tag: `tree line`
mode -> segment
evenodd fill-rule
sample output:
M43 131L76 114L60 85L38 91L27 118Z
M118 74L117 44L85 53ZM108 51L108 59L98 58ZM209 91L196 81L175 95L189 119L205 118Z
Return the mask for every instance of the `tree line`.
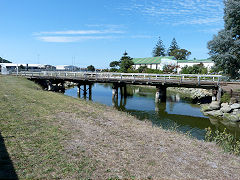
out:
M166 56L174 56L176 60L184 60L188 58L191 54L191 52L185 49L181 49L178 44L175 38L173 38L173 39L168 50L166 51L165 47L163 43L163 42L160 37L159 37L158 41L152 52L153 57Z
M119 61L113 61L108 65L111 67L110 71L115 72L138 72L143 73L141 72L152 73L172 72L174 71L172 70L177 68L175 67L173 68L169 66L165 66L163 69L163 71L157 70L151 70L149 69L145 66L140 67L138 70L133 70L135 69L131 68L134 64L132 60L133 58L130 57L126 51L125 51L123 55ZM180 49L179 45L178 45L176 40L174 37L167 52L166 54L166 52L165 47L160 37L159 38L156 45L153 49L152 53L153 57L168 56L173 56L176 58L174 59L181 60L186 59L191 53L192 52L185 50L187 49Z

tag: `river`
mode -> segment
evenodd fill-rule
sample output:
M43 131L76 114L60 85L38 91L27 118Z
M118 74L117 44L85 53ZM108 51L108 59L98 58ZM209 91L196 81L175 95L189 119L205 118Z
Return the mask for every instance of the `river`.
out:
M92 88L92 95L90 99L94 102L96 102L110 106L114 106L119 110L127 112L135 116L140 120L147 120L151 121L154 126L160 126L166 129L173 128L181 132L190 134L192 136L200 140L203 140L205 136L205 128L210 127L214 130L218 130L222 132L225 128L231 133L237 137L240 137L240 132L239 123L231 123L228 121L221 121L216 119L212 119L204 115L200 110L200 106L196 104L191 103L191 100L187 99L182 95L175 93L167 91L167 98L166 103L155 103L155 89L151 88L131 86L127 86L127 97L121 97L119 94L118 103L112 101L112 91L111 84L101 84L95 83ZM78 98L77 87L65 90L65 95L66 95ZM82 94L80 98L84 98L87 100L89 100L88 94L85 98Z

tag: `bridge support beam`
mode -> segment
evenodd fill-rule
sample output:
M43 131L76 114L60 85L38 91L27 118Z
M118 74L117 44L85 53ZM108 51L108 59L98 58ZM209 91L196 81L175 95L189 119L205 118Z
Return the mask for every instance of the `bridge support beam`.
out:
M216 89L212 90L212 101L216 101L220 102L221 100L222 92L222 88L219 86L217 90Z
M217 101L220 102L221 100L222 93L222 89L219 85L217 95Z
M81 95L81 91L83 91L83 95L84 99L87 99L87 93L89 95L88 98L90 100L92 100L92 84L81 84L80 83L77 85L78 89L78 96L80 99ZM83 89L80 87L83 85ZM88 85L88 89L87 90L87 85Z
M161 86L157 86L156 89L155 101L156 103L161 102L166 102L166 93L167 87L163 85L159 85Z
M118 97L118 85L117 84L113 84L112 89L112 99L116 99L117 101Z
M77 93L78 91L78 96L80 99L81 95L81 85L79 84L77 86L78 88Z

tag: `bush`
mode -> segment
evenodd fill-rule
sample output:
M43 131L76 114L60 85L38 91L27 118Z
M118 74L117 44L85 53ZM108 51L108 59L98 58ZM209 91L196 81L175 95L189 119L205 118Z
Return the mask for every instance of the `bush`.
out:
M221 103L223 103L230 102L231 96L230 94L226 93L224 93L221 98Z
M207 74L208 72L207 68L205 67L204 66L202 63L199 64L191 66L184 66L181 71L181 74Z
M212 142L216 142L216 144L220 145L224 150L224 151L232 153L236 155L240 155L240 141L235 138L232 134L226 132L226 130L225 128L223 132L219 132L217 129L215 132L212 132L211 128L209 126L206 130L205 141Z
M177 66L173 65L164 65L163 70L164 73L173 73L177 72Z

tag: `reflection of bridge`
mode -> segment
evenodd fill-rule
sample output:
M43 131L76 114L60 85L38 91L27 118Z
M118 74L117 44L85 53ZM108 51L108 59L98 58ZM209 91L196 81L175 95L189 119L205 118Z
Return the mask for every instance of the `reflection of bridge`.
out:
M118 90L120 87L120 94L125 96L126 92L126 84L139 85L145 85L156 86L156 97L155 99L157 103L160 98L162 102L166 100L166 91L167 87L178 87L197 88L212 89L214 93L213 92L214 99L220 100L221 94L221 86L225 85L226 83L222 81L223 76L219 75L200 75L184 74L180 75L174 74L153 74L131 73L100 73L78 72L48 72L20 72L15 75L28 77L28 79L36 81L49 90L58 89L64 89L63 85L65 81L69 81L74 82L78 84L79 92L80 93L81 89L86 96L87 91L91 97L91 87L93 83L113 83L112 89L113 88L112 92L113 98L118 98ZM83 89L80 87L83 86Z

